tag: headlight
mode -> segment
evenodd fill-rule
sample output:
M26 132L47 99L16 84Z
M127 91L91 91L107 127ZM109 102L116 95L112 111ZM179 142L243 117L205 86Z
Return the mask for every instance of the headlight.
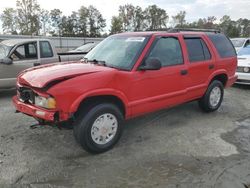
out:
M245 73L249 72L250 68L248 67L244 67L243 70Z
M54 98L50 97L46 98L46 97L39 96L35 96L35 105L41 107L49 109L55 109L56 107L56 102Z

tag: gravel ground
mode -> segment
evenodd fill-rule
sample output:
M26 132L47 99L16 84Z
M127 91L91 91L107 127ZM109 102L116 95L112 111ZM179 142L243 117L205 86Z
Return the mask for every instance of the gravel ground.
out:
M207 114L200 111L196 102L192 102L169 109L161 111L128 121L125 126L122 138L113 150L99 155L88 154L77 145L73 137L72 130L60 129L48 126L42 126L31 130L30 125L37 123L33 119L20 113L15 114L11 102L11 98L16 91L0 91L0 187L82 187L99 188L127 187L202 188L212 187L233 188L250 188L250 87L235 86L225 91L225 97L221 107L217 112Z

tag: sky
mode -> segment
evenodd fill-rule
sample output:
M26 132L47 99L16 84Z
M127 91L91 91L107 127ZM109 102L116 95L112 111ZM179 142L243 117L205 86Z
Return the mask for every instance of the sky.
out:
M170 17L177 14L180 11L185 10L187 13L186 20L189 22L193 21L210 16L216 16L219 20L224 14L229 15L232 19L236 20L240 18L246 18L250 19L250 0L37 0L41 7L41 8L49 10L56 8L58 8L66 15L70 15L72 11L78 10L82 5L85 6L93 5L101 12L103 16L107 21L108 26L105 30L109 30L110 23L112 16L118 14L119 5L124 5L130 3L136 6L140 6L143 8L155 4L161 8L165 9ZM1 0L0 7L0 11L1 13L5 8L10 7L14 8L16 4L16 0Z

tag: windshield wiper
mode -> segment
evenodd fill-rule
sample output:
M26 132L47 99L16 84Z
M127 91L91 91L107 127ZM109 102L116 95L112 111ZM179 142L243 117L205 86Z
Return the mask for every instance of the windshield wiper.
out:
M84 58L84 62L88 63L97 64L103 66L105 66L111 68L120 69L120 68L106 63L106 61L98 60L97 59L89 60L86 58Z
M98 60L96 59L90 60L86 59L87 62L90 63L96 64L100 65L107 66L105 61Z

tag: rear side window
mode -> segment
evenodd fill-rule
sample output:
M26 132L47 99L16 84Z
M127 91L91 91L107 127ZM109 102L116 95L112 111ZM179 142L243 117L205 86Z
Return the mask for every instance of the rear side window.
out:
M189 61L192 62L196 62L203 61L211 59L211 55L207 46L204 41L200 38L185 38L185 42L187 47L189 57Z
M234 48L232 44L227 37L223 34L208 34L208 36L217 50L217 51L219 54L221 58L225 58L232 57L236 56L236 53Z
M50 43L47 41L40 41L40 48L41 58L44 58L53 57L53 53Z

